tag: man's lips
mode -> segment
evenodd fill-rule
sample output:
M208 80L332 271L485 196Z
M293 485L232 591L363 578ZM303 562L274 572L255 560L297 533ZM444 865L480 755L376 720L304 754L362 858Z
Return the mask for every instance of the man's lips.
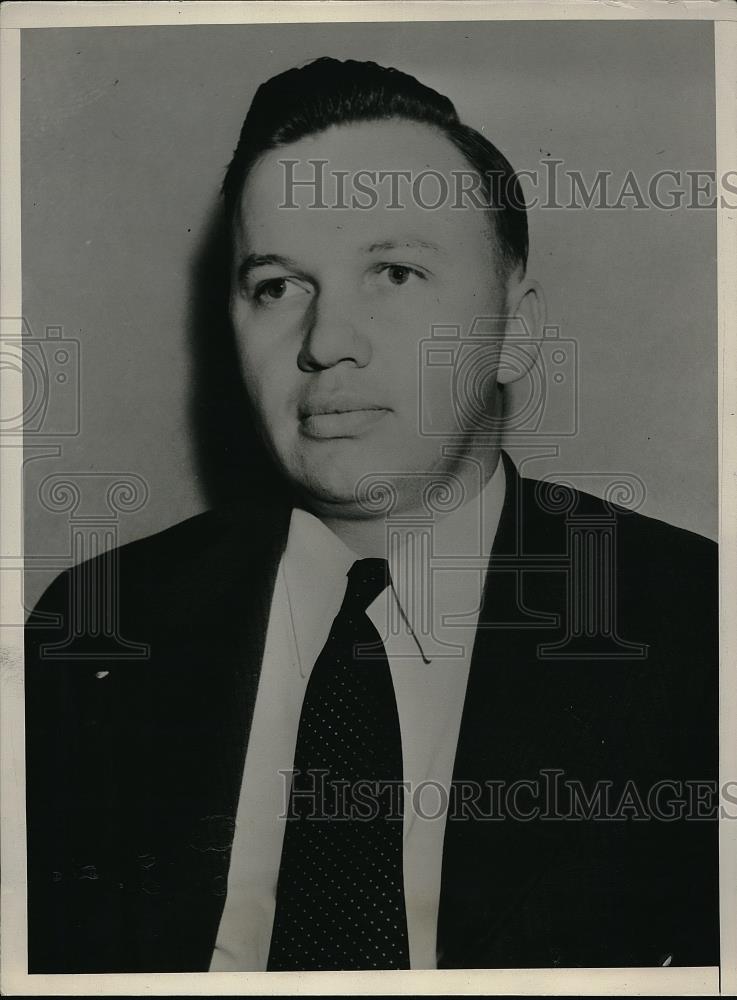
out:
M330 404L305 407L300 412L300 429L305 436L318 439L355 437L371 429L389 413L389 409L369 403L358 402L349 404Z

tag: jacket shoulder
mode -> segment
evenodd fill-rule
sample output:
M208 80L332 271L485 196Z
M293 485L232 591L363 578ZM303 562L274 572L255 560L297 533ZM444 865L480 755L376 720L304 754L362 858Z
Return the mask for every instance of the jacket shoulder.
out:
M172 567L189 553L208 545L223 528L223 517L214 511L205 511L152 534L123 544L77 563L60 572L48 585L36 603L27 622L27 626L32 626L40 616L53 610L63 596L74 587L75 582L83 575L96 575L115 560L126 569L147 566L166 565Z
M615 527L618 543L622 544L622 553L637 562L661 568L669 564L679 565L683 570L684 564L707 570L715 565L718 555L717 542L690 530L679 527L608 500L553 482L521 477L522 515L530 529L538 527L544 532L555 531L569 534L576 526L606 529Z
M684 759L701 753L713 769L718 719L719 611L718 546L713 540L583 492L568 489L565 497L556 484L524 479L522 511L525 551L552 555L560 570L558 588L564 620L572 630L571 607L584 617L590 627L612 635L622 655L580 661L581 670L570 665L571 691L583 714L587 713L602 730L610 725L607 717L619 719L618 726L635 744L680 742ZM538 595L550 586L542 573L538 584L531 573L533 592Z
M226 574L236 560L249 560L249 556L257 557L264 547L275 543L283 531L289 515L286 507L255 502L242 502L205 511L145 537L131 541L73 565L56 576L42 594L28 618L27 627L47 624L49 615L67 607L70 593L78 592L88 585L97 586L97 582L114 579L127 603L142 605L166 591L173 596L190 586L205 585L210 575Z

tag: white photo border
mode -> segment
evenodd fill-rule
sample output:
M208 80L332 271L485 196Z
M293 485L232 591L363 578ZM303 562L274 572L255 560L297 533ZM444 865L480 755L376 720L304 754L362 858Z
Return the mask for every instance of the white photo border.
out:
M320 995L353 994L372 995L737 995L737 823L723 817L720 824L721 967L717 968L474 970L344 973L201 973L141 975L27 975L26 942L23 651L22 627L1 625L16 620L23 607L23 563L2 574L0 596L0 730L2 818L2 992L6 995ZM0 84L2 99L0 126L0 318L0 337L18 337L21 323L20 166L20 36L23 28L179 24L503 20L706 20L714 22L718 177L737 166L737 74L737 5L727 0L692 0L676 5L664 0L632 0L622 7L591 0L457 0L453 2L330 0L323 2L180 3L123 1L112 3L5 3L0 12ZM720 585L721 589L720 669L720 784L737 774L737 616L734 611L737 588L737 283L737 210L721 207L718 211ZM22 449L0 439L0 552L22 552L23 512ZM4 368L0 370L0 418L22 411L22 373Z

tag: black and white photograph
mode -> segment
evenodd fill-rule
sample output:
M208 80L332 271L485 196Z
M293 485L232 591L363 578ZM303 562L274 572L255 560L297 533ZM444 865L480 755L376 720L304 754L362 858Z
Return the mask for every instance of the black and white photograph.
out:
M2 371L18 390L1 414L6 490L1 582L13 727L4 741L6 885L6 953L27 992L35 986L133 976L131 992L169 992L167 974L229 974L223 993L361 989L367 972L390 994L404 973L482 972L471 992L514 991L505 969L570 975L639 970L655 992L737 992L733 942L737 771L732 758L737 702L724 680L734 656L734 458L734 293L729 286L737 197L733 104L726 103L722 58L737 38L735 4L671 18L656 1L619 13L516 18L508 5L447 4L443 20L421 5L335 4L219 5L131 4L165 23L126 23L123 9L75 22L71 4L49 5L48 23L9 24L33 5L7 4L3 31L17 71L17 152L2 161L18 201L5 194ZM303 973L300 979L240 979L237 975ZM732 154L717 141L728 120Z

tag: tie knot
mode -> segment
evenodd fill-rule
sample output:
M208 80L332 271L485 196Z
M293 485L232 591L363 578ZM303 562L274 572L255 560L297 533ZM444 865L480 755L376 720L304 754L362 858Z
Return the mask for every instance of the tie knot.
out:
M345 599L360 606L365 611L375 599L391 582L389 568L387 560L376 558L367 558L356 561L347 573L348 583Z

